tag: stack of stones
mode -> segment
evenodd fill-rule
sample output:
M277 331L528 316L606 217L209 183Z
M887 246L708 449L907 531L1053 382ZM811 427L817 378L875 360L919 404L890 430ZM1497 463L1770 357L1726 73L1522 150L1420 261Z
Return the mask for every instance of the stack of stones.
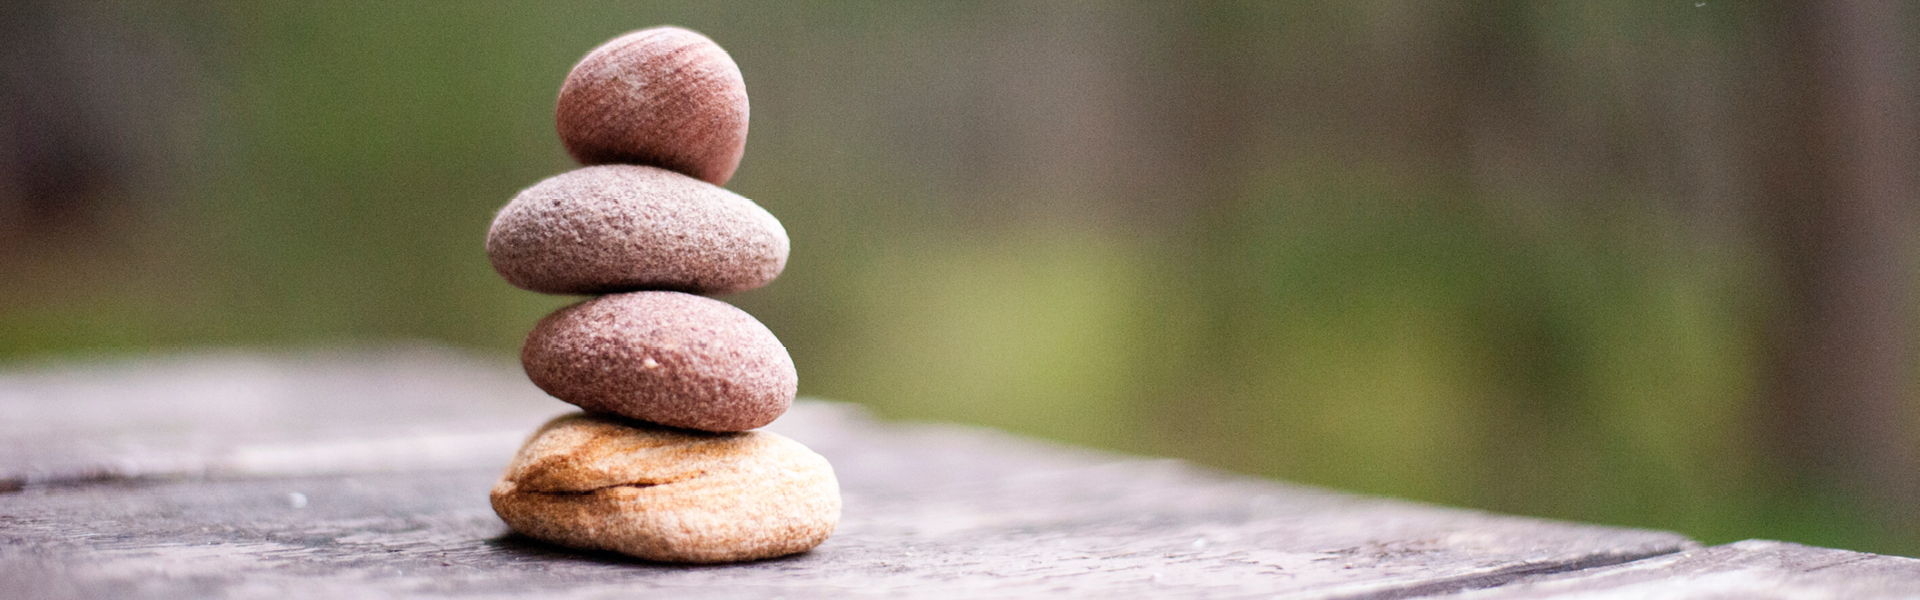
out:
M763 324L735 307L699 294L722 294L762 287L782 272L790 244L781 223L755 203L722 188L742 158L749 108L740 71L725 51L703 35L667 26L626 34L593 50L572 69L560 91L556 119L562 143L585 167L550 178L522 191L499 212L488 234L487 251L493 267L513 285L540 293L599 295L559 310L539 321L525 343L521 359L531 381L548 393L582 409L541 426L513 460L490 494L495 511L515 532L566 546L615 551L650 560L706 563L750 560L803 552L826 540L838 521L841 505L837 482L826 460L795 441L756 429L784 414L795 396L798 376L787 350Z

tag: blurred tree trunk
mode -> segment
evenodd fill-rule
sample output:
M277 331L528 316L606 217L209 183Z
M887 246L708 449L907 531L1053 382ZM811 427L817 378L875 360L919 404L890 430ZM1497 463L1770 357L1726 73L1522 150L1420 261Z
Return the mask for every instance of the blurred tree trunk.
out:
M1418 37L1431 38L1430 46L1421 47L1417 71L1412 75L1418 90L1410 99L1418 104L1410 110L1417 122L1410 133L1432 166L1429 182L1458 197L1484 197L1490 173L1502 166L1490 157L1503 147L1537 148L1542 141L1535 113L1541 106L1540 81L1532 31L1534 20L1529 3L1506 0L1477 0L1469 2L1438 3L1425 7L1433 32Z
M1769 5L1760 15L1766 32L1756 38L1779 66L1753 98L1760 104L1757 150L1763 154L1762 204L1783 302L1769 333L1767 418L1775 465L1801 490L1864 497L1880 512L1911 529L1917 479L1909 403L1912 328L1911 205L1917 192L1912 88L1906 84L1912 69L1903 43L1906 32L1900 3L1865 0L1782 2Z
M1127 105L1133 149L1114 165L1115 195L1140 231L1169 236L1193 272L1184 274L1188 298L1167 300L1196 310L1196 334L1178 361L1162 361L1160 374L1148 384L1164 388L1140 396L1163 437L1238 468L1258 468L1245 440L1249 397L1244 387L1249 340L1244 311L1258 305L1249 278L1221 256L1233 256L1240 248L1234 224L1240 218L1246 174L1245 153L1260 125L1262 99L1253 87L1258 61L1246 53L1250 43L1246 32L1262 25L1258 8L1225 0L1146 6L1148 36L1144 36L1141 58L1130 67Z

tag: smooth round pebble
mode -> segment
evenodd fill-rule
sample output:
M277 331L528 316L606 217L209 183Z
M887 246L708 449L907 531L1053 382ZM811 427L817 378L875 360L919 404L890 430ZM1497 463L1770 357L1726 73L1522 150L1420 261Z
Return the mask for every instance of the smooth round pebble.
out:
M803 552L820 544L833 532L841 514L840 489L829 462L796 441L768 432L706 433L670 429L613 417L575 413L547 422L521 449L491 493L493 509L516 533L574 548L608 550L655 561L710 563L753 560Z
M522 191L498 213L487 235L486 250L494 269L513 285L537 292L560 294L596 294L659 289L718 294L754 289L772 281L784 269L790 249L789 239L779 220L750 200L720 187L660 168L631 165L605 165L578 169L546 179Z
M556 123L560 138L571 155L582 164L646 164L670 169L721 186L735 171L743 155L750 111L745 85L737 65L723 49L702 34L676 27L659 27L627 33L594 49L572 68L562 86L556 107Z
M788 352L770 330L744 311L720 301L685 293L649 291L604 296L563 308L542 319L530 333L520 355L529 379L548 394L592 412L609 413L675 427L721 432L749 430L769 423L788 410L797 392L797 373Z

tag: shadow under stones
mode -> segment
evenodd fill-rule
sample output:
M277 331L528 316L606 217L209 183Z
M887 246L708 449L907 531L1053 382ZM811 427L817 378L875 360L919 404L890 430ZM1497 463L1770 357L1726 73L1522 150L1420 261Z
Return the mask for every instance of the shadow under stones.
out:
M612 566L649 568L663 570L716 570L755 565L770 565L799 560L811 555L811 551L753 561L711 564L674 563L647 560L610 551L578 549L552 544L512 531L485 541L490 549L527 561L567 561Z

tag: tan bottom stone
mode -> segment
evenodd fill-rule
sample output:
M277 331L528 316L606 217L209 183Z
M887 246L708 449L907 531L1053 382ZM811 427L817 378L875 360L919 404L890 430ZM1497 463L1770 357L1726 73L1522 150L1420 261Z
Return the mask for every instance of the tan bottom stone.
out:
M608 550L656 561L710 563L753 560L803 552L820 544L833 532L842 511L838 485L828 461L797 442L768 432L711 433L672 429L616 417L573 413L546 423L522 448L490 495L495 512L515 531L548 542L578 548Z

